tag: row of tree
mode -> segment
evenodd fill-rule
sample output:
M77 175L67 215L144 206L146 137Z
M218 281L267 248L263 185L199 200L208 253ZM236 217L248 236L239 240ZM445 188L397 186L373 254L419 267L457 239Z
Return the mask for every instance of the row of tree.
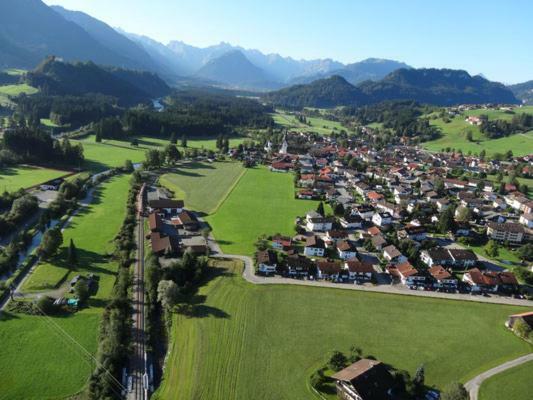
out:
M23 127L7 130L4 134L1 146L0 162L6 163L15 161L39 164L62 165L78 165L82 163L84 159L82 144L73 145L68 139L57 140L53 138L47 133L37 128Z

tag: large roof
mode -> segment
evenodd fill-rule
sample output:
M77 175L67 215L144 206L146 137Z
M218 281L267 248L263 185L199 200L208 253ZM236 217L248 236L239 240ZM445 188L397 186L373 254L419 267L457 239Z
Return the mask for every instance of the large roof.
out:
M377 360L367 359L361 359L342 370L338 372L331 377L334 379L344 381L351 381L356 378L363 374L364 374L376 366L381 364L381 362Z

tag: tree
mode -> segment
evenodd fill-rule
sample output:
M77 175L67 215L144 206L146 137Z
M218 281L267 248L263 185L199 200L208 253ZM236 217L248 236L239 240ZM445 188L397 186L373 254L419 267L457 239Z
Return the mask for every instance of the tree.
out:
M334 214L337 216L343 216L344 214L344 205L343 207L342 203L337 203L334 208Z
M124 164L123 169L126 173L130 173L134 171L134 167L132 161L128 159L129 160L125 160Z
M187 147L187 139L185 135L184 134L181 138L181 146L185 148Z
M421 395L423 394L424 390L425 374L425 370L423 365L420 365L417 369L415 373L415 375L413 379L414 390L416 394Z
M481 149L479 156L482 161L485 160L486 154L486 152L484 148L482 151Z
M533 260L533 244L529 243L522 246L518 249L518 255L521 260L525 261L529 261Z
M457 216L457 220L461 222L466 222L470 221L472 217L472 213L469 207L459 207L458 209Z
M178 287L176 283L171 280L161 280L158 285L157 290L158 296L157 294L157 299L162 305L166 310L170 310L178 303L180 292Z
M320 369L316 371L311 375L310 382L311 386L316 389L320 389L322 385L326 382L326 378L324 374L323 369Z
M469 130L466 135L466 137L467 141L472 142L473 140L473 135L471 131Z
M78 264L78 260L77 249L72 238L70 240L67 256L67 261L69 265L70 266L74 266Z
M167 161L168 162L172 164L180 160L181 156L181 155L175 144L170 144L165 147L165 153Z
M324 216L325 215L324 206L323 202L320 202L317 207L316 212L322 216Z
M256 242L255 245L258 251L263 251L267 249L268 247L268 241L265 235L261 235Z
M47 230L44 234L38 251L41 257L48 258L54 255L63 242L63 237L61 231L58 227L56 227Z
M83 304L88 300L90 296L89 287L85 279L79 279L76 283L74 287L74 293L77 298L78 298L80 303Z
M170 143L174 145L178 144L177 143L177 140L176 133L174 132L172 132L170 138Z
M347 360L346 356L342 353L338 351L334 351L331 356L329 361L328 364L330 368L331 369L335 371L339 371L345 367L347 362Z
M452 230L453 230L455 224L454 217L454 211L452 207L450 206L442 212L439 218L438 224L438 228L441 233L446 233Z
M457 382L453 382L445 387L441 394L440 400L469 400L469 395L467 391L461 383Z
M358 347L354 346L353 345L350 349L350 357L349 355L348 360L350 363L354 363L358 361L362 358L362 349Z
M520 318L515 321L513 325L513 331L520 337L524 339L526 339L530 336L531 328L524 320Z
M493 240L489 240L484 249L485 252L488 256L493 258L498 256L499 254L499 247L497 243Z
M50 297L45 295L41 295L37 300L35 304L39 312L43 314L48 315L53 314L55 310L54 299Z

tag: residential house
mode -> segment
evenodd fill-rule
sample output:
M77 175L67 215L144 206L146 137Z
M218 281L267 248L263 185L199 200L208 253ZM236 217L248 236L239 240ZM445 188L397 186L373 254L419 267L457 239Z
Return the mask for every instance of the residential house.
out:
M342 227L346 229L351 229L362 228L362 224L363 220L359 215L348 215L344 217L341 217L339 221Z
M279 250L287 251L291 249L292 247L292 240L290 237L278 235L279 236L274 236L272 239L272 248Z
M392 216L387 212L377 212L373 215L372 220L372 222L376 225L380 227L389 226L392 222Z
M431 267L428 271L434 282L433 285L435 288L449 290L457 290L457 279L454 278L451 273L446 270L443 266L439 265L434 265L436 266Z
M383 249L383 257L388 261L394 264L399 264L403 263L407 261L407 257L406 257L393 245L389 245Z
M506 325L509 329L513 329L516 322L520 320L521 321L525 323L533 330L533 311L529 311L529 312L520 313L518 314L514 314L509 316L507 322L506 320Z
M474 268L467 271L463 276L463 281L469 285L472 292L495 292L499 290L510 290L512 291L518 287L518 283L515 276L510 272L481 271L477 268Z
M380 234L377 235L372 237L371 238L371 242L373 246L376 250L381 251L386 244L387 244L387 240Z
M477 261L477 256L472 251L463 249L449 249L441 247L437 247L430 249L421 251L420 258L424 263L430 267L435 265L450 266L462 267L464 268L473 266Z
M158 199L156 200L152 200L148 201L148 206L147 208L149 213L155 212L163 215L168 216L176 215L182 212L184 207L184 200L164 199Z
M317 272L319 279L326 279L334 281L338 281L341 273L341 264L339 261L327 260L321 260L316 262Z
M408 239L416 241L422 241L427 239L427 232L424 226L412 225L408 224L404 229L397 232L398 239Z
M310 259L304 256L298 254L294 254L287 257L286 261L287 273L288 277L300 278L308 276L312 269L314 264Z
M375 272L373 266L370 264L362 262L356 259L347 260L344 264L344 269L348 271L350 281L363 282L369 282L372 278L373 273Z
M174 219L173 217L171 221L174 226L190 231L194 231L198 230L200 225L198 220L193 213L186 210L184 210L178 214Z
M306 214L306 226L309 231L316 232L322 232L331 230L333 223L333 219L328 217L324 217L315 211L311 211Z
M357 255L357 251L355 246L350 242L346 240L343 240L337 243L337 250L339 257L340 258L344 260L352 259L356 257Z
M404 261L396 265L397 276L401 279L402 284L409 286L423 286L426 280L426 276L413 267L408 261Z
M342 400L386 400L390 399L389 393L394 384L394 380L385 365L378 360L366 359L361 359L331 376L336 382L337 397Z
M486 233L489 238L498 241L502 242L507 241L513 244L518 244L524 242L525 232L524 226L518 223L513 223L509 222L503 223L489 222L487 225L487 229Z
M268 250L258 251L256 255L258 273L259 272L266 275L274 274L276 272L277 264L277 257L274 251Z
M319 257L323 257L325 253L326 249L324 242L320 237L314 235L307 238L304 249L304 255L310 257L318 256Z
M533 228L533 214L531 213L527 213L529 214L522 214L519 219L519 223L520 223L528 228Z

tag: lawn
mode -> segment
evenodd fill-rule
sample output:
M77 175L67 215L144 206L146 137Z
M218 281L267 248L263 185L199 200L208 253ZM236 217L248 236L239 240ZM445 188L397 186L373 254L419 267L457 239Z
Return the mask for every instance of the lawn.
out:
M413 374L419 365L424 364L427 384L441 388L453 380L464 381L502 362L529 353L532 347L509 332L502 324L508 315L524 308L477 303L360 292L347 290L281 285L253 285L244 281L240 274L242 268L231 267L232 262L221 263L230 271L214 279L200 289L198 300L203 303L194 305L194 316L175 315L163 383L154 399L200 399L314 399L307 384L312 372L323 365L333 350L348 352L351 345L360 346L365 353Z
M80 391L84 386L94 366L89 363L87 357L82 355L80 348L59 334L54 324L60 327L92 354L96 351L98 328L105 301L109 297L115 278L116 264L106 257L107 253L112 250L112 240L119 229L125 216L125 207L129 184L129 176L119 176L103 184L95 201L86 211L75 217L72 224L64 233L64 247L72 237L78 249L80 264L76 271L68 272L64 260L64 249L52 262L40 265L26 286L47 287L56 285L63 277L92 272L100 276L98 293L90 301L90 307L68 317L52 318L53 324L42 317L6 313L4 319L0 321L0 340L2 347L0 354L0 388L0 399L39 399L64 398Z
M149 137L137 137L140 146L131 146L130 141L108 140L104 140L99 143L95 142L94 134L78 141L84 146L85 167L94 172L99 172L111 168L123 165L125 160L130 160L135 163L144 161L146 149L154 148L161 148L170 143L167 140ZM214 150L216 147L216 139L204 139L200 140L188 140L188 147L201 149L202 148ZM230 146L236 146L244 141L246 138L232 138L230 141ZM183 150L179 144L178 140L178 149Z
M23 166L0 168L0 189L3 193L5 191L12 192L22 188L28 188L38 184L46 182L68 174L68 171L64 171L44 168L25 165Z
M440 128L442 132L442 137L432 141L422 143L422 146L431 151L440 151L448 147L456 149L460 149L465 153L471 152L478 155L483 149L490 155L498 152L503 153L511 149L514 155L526 155L532 152L533 146L533 130L523 134L515 134L507 137L496 139L488 139L480 132L479 127L468 124L464 119L464 116L457 116L448 123L445 123L442 119L430 120L431 124ZM472 131L473 141L469 142L466 138L467 132ZM497 113L507 115L500 111L494 111L493 114ZM474 116L476 110L469 111ZM482 110L478 113L482 113L488 110Z
M490 378L481 385L479 395L479 400L525 400L530 399L533 392L533 362L529 362L505 371Z
M252 254L254 250L254 244L261 234L270 235L278 233L287 234L294 234L294 221L297 216L304 216L307 211L316 209L317 202L308 200L298 200L294 199L293 174L288 174L271 172L263 167L247 170L236 186L215 214L206 219L213 229L213 233L225 253L234 254Z
M187 208L207 214L214 213L221 203L226 197L245 170L239 162L220 162L210 163L193 162L180 165L174 172L165 174L161 176L159 182L161 184L174 192L176 198L183 199Z
M328 135L333 131L347 130L347 128L343 127L340 122L335 121L331 121L327 119L318 117L305 117L310 124L310 125L303 124L297 120L295 116L291 115L280 110L277 110L272 116L276 124L289 128L301 129L308 131L316 132L320 134Z

